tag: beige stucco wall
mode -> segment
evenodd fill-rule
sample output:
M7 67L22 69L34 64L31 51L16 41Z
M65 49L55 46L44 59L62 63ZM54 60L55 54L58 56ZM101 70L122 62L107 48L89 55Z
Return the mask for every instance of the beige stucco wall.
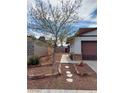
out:
M39 56L44 56L48 55L48 47L43 46L39 46L37 45L32 41L28 40L27 45L27 57L29 58L33 56L33 55L37 56L41 57Z
M34 55L39 56L44 56L48 55L48 48L43 46L42 47L35 44L34 47Z

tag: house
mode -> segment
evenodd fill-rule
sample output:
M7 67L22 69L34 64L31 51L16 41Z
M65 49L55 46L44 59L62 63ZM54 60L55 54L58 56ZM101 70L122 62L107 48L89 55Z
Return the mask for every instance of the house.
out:
M97 28L80 28L74 36L67 39L67 44L70 44L69 48L70 52L73 56L75 60L80 60L78 59L83 60L81 59L86 60L97 60Z

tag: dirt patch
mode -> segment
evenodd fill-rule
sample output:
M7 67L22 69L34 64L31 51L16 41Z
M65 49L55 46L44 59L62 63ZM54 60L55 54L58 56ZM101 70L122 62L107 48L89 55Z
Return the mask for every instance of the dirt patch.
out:
M59 72L61 72L60 68L60 64L58 63L53 64L55 65L48 65L50 66L46 65L48 66L43 66L31 68L28 68L27 73L27 78L30 79L40 79L52 76L60 75L61 73Z
M89 76L87 75L94 77L96 77L96 72L91 69L87 64L83 64L83 66L78 65L74 65L75 70L78 75L83 76Z
M27 71L27 75L28 79L40 79L45 77L57 75L61 74L60 65L59 61L58 60L60 60L62 55L61 53L57 54L59 53L55 54L55 60L56 60L58 61L54 61L56 62L52 65L52 62L50 60L50 56L41 57L40 60L40 64L36 65L34 65L28 66Z
M39 58L40 63L37 65L28 65L27 68L33 68L43 66L51 66L52 64L51 57L53 57L49 55L47 56L43 56ZM62 53L56 53L55 56L55 62L60 63L61 57L62 57Z
M32 75L45 74L52 73L52 66L39 66L41 67L29 68L28 67L27 73L28 75Z
M39 59L40 63L40 65L43 65L52 64L51 60L51 56L45 56L43 57L42 57Z
M52 64L51 58L53 57L50 55L49 56L45 56L40 58L40 63L41 65L48 64ZM60 62L62 55L62 53L56 53L55 56L55 62Z
M56 62L59 62L59 64L63 53L57 53L56 52L55 57Z
M47 78L40 79L34 80L28 80L28 89L64 89L79 90L96 90L97 88L97 81L96 74L90 76L86 76L82 77L78 75L77 74L74 68L74 65L72 64L61 64L61 69L62 73L61 75ZM66 74L66 72L67 70L71 72L73 75L72 77L73 81L74 82L67 82L66 79L68 78ZM85 65L89 67L86 68L88 68L92 71L93 70L87 65ZM66 67L65 69L65 66L69 66L68 70Z

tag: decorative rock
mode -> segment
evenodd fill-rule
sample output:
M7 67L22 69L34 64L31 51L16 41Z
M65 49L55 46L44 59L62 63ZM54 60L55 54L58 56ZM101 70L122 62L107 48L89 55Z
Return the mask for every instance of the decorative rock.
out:
M67 74L67 77L72 77L74 75L72 74Z
M66 71L66 74L71 74L71 72L70 71Z
M65 68L69 68L69 66L65 66Z
M73 82L73 79L71 78L67 78L66 81L69 82Z

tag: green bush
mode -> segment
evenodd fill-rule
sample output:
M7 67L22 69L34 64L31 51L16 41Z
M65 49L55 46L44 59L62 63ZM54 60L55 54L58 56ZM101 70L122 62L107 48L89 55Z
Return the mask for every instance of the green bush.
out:
M28 63L28 65L38 65L39 63L39 58L36 56L31 56L33 57L29 58Z

